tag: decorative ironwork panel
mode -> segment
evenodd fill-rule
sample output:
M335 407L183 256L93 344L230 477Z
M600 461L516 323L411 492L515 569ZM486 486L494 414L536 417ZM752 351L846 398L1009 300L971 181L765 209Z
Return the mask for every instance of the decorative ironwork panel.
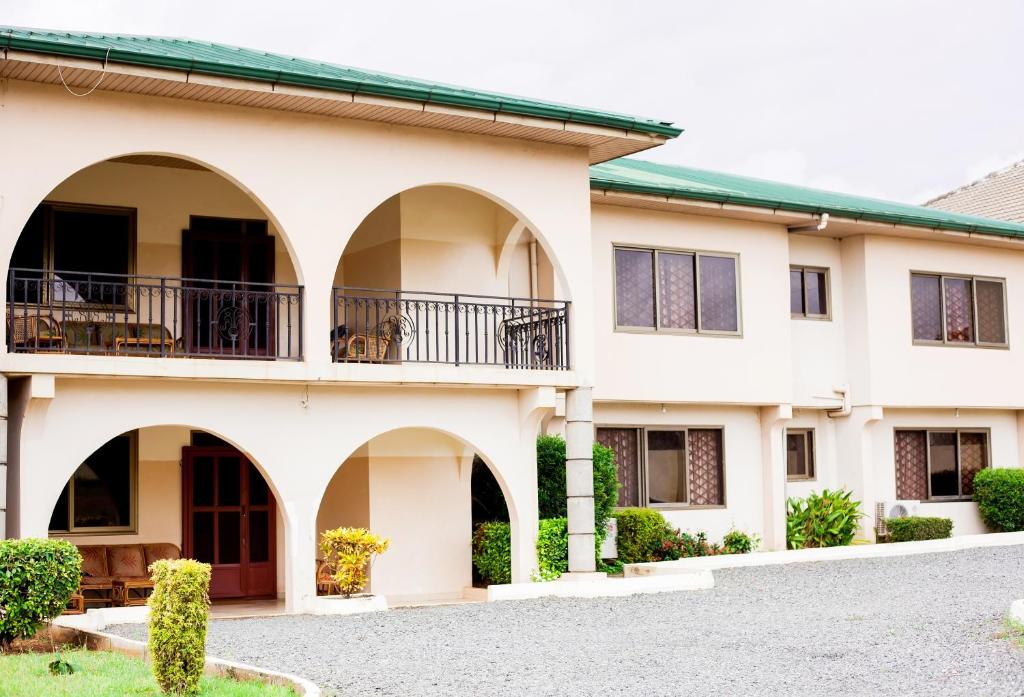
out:
M721 429L688 429L689 478L689 501L691 505L722 505L724 501L724 484L722 434Z
M697 329L695 270L695 257L691 254L661 252L658 254L659 312L660 326L666 328Z
M615 249L616 316L616 321L619 326L637 327L655 327L654 317L655 297L653 266L653 252L648 250Z
M617 506L638 506L640 501L638 472L639 464L638 430L631 428L597 428L596 433L596 438L599 443L613 450L615 459L617 477L620 487L618 493Z
M1006 343L1006 334L1004 304L1004 291L1002 282L983 280L975 280L977 313L977 337L980 342L999 344Z
M973 495L973 483L975 475L980 471L988 466L988 438L986 433L978 432L960 432L960 463L961 495L966 496Z
M705 255L699 255L700 296L700 329L707 331L738 331L738 312L736 259L731 257L720 257Z
M973 324L973 301L972 284L970 279L946 278L944 282L945 287L946 325L946 341L962 343L974 341Z
M927 463L927 443L925 431L896 431L894 444L897 498L908 500L924 500L928 498Z
M942 326L940 283L940 277L914 274L911 281L913 339L920 341L943 341Z

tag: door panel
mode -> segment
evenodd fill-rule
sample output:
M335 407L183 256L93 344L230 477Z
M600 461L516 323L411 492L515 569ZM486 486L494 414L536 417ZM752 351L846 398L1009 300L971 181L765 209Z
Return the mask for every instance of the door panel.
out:
M272 597L276 595L276 574L275 515L274 500L262 475L239 451L229 447L184 447L183 454L184 555L212 565L210 598L225 598Z

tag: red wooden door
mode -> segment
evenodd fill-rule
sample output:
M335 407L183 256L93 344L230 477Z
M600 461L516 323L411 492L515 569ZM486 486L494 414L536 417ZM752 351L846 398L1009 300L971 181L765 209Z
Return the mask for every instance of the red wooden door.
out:
M212 564L210 598L239 598L272 597L276 595L275 513L274 498L262 475L242 453L230 447L183 447L183 552L186 557Z

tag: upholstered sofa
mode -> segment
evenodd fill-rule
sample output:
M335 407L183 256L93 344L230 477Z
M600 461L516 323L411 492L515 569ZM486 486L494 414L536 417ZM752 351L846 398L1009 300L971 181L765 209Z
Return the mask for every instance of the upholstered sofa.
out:
M148 566L159 559L176 559L180 557L180 550L176 545L169 543L144 543L146 544L86 545L77 547L82 556L82 578L79 591L84 597L86 603L113 604L129 604L128 589L144 590L150 587ZM116 585L118 593L114 594Z

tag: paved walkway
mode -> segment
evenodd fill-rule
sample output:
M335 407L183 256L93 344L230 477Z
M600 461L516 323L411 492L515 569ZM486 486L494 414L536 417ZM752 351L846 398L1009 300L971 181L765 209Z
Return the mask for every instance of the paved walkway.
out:
M212 655L302 675L325 687L326 693L347 697L370 695L950 695L1024 695L1024 649L1001 636L1010 601L1024 597L1024 546L1015 546L896 558L853 560L716 571L715 590L602 599L555 599L394 610L387 613L345 617L286 616L252 620L212 621L207 648ZM124 626L113 630L138 637L145 628Z

